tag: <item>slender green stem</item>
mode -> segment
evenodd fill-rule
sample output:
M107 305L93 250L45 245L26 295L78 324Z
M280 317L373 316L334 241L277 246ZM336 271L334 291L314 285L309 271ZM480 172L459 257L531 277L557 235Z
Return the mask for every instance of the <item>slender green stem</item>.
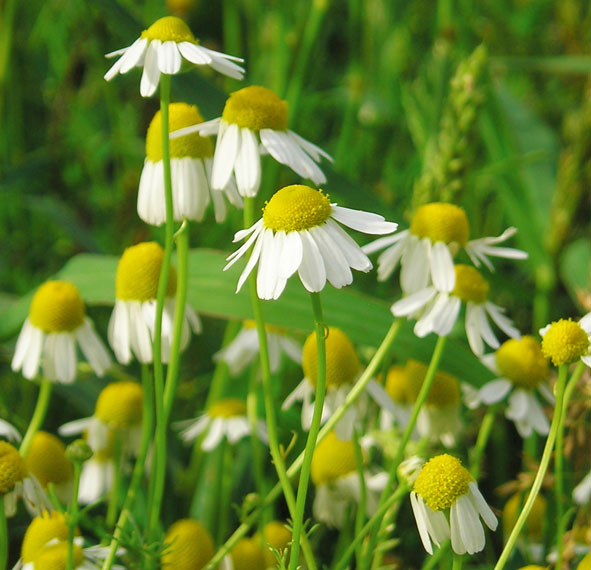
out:
M298 486L295 518L293 519L292 542L292 547L290 558L289 570L296 570L299 559L300 538L304 529L304 513L312 460L320 428L326 391L326 362L325 337L327 330L324 321L319 293L310 293L311 300L315 323L315 327L317 358L317 371L315 401L312 419L304 453L303 461Z
M110 491L107 512L105 520L105 524L108 529L112 529L115 524L118 511L119 497L122 475L122 470L123 448L120 433L115 429L114 455L113 453L114 469L114 476L112 486Z
M463 559L463 555L459 555L454 552L453 555L452 570L461 570L462 568Z
M74 541L75 529L78 518L78 497L82 465L80 461L75 461L73 466L74 470L73 477L73 489L71 502L69 506L69 510L67 522L68 526L68 542L67 563L66 570L72 570L74 567Z
M366 491L367 493L365 478L364 465L362 451L359 439L359 432L355 428L353 440L357 471L359 475L360 487L360 499L357 507L355 519L355 537L361 532L365 520L366 500ZM357 565L360 566L362 558L362 546L360 543L356 551L356 555Z
M6 518L5 512L4 495L0 493L0 570L6 570L7 566L8 556L8 534Z
M499 405L492 405L487 411L481 422L476 442L472 451L471 456L470 473L475 480L478 480L480 473L482 458L488 442L494 423Z
M440 560L446 556L450 546L450 540L447 540L435 551L433 555L426 557L426 558L420 570L430 570L435 567L436 567Z
M21 455L25 458L30 448L33 438L41 426L45 418L49 403L53 385L49 380L42 378L37 401L33 415L19 449Z

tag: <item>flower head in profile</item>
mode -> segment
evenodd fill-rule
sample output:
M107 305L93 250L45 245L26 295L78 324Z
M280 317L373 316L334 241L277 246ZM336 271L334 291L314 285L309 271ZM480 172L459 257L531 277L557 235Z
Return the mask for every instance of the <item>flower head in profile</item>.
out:
M238 79L242 79L244 70L234 62L242 62L242 59L208 49L202 46L185 23L179 18L172 16L167 16L156 21L147 29L143 31L138 39L131 46L109 53L106 57L120 57L104 76L108 82L120 73L124 74L136 67L142 67L143 71L140 86L140 92L143 97L148 97L154 94L158 86L161 73L172 75L180 73L183 60L195 65L206 65L225 75Z
M304 139L288 128L287 102L282 100L272 90L259 86L250 86L230 94L225 106L222 117L178 131L172 135L177 136L197 131L204 135L216 134L218 138L213 161L212 184L215 189L225 188L234 172L238 189L241 195L251 197L257 194L261 179L261 154L268 153L278 162L289 167L304 179L310 179L317 185L325 183L327 179L317 164L322 157L332 161L331 157L320 148Z
M289 546L292 538L292 534L286 524L280 521L274 520L267 523L262 530L264 544L267 546L264 552L264 556L267 569L275 569L277 566L277 555L282 556ZM257 533L253 538L260 540L260 534Z
M451 537L452 549L458 554L481 552L485 545L484 529L480 521L480 517L491 530L496 530L498 521L481 494L475 481L457 458L447 454L432 457L422 468L415 482L410 496L412 507L423 546L428 553L433 554L432 542L437 546Z
M500 344L488 321L488 316L506 334L513 338L520 338L520 333L504 314L504 309L488 300L489 284L475 268L459 264L454 266L455 276L455 284L451 291L440 290L433 286L429 286L408 296L393 304L391 308L393 315L398 316L416 317L417 321L414 328L414 333L421 338L433 332L440 336L448 336L457 320L462 303L466 303L465 331L472 351L478 356L482 356L485 343L496 349Z
M22 370L23 376L28 379L36 378L41 366L43 375L46 379L63 383L70 383L75 380L77 365L76 348L78 344L97 375L102 376L111 364L111 360L90 319L86 316L84 303L77 288L72 283L61 281L48 281L37 289L30 306L28 317L25 321L18 338L11 367L15 371Z
M550 359L555 366L572 363L579 359L586 365L591 367L591 313L587 313L581 320L577 322L570 319L561 319L546 326L539 331L542 338L542 350L545 356Z
M265 554L262 548L260 539L258 540L254 537L246 537L239 540L232 549L229 556L222 563L223 570L266 570L266 565Z
M455 281L453 259L460 249L464 249L476 267L484 264L490 270L494 269L487 256L517 259L527 259L527 253L517 249L495 246L514 235L517 230L511 227L497 237L487 237L469 241L470 230L469 222L464 210L454 204L435 202L420 206L414 215L409 229L398 233L394 236L379 239L363 248L367 254L387 248L378 258L378 280L386 280L394 271L400 262L401 268L400 280L402 290L407 295L423 289L431 283L440 290L451 291Z
M181 519L172 524L168 530L164 539L165 549L162 558L162 567L178 570L201 570L213 556L215 551L213 538L207 529L200 523L191 519Z
M128 248L124 251L117 268L115 288L115 306L110 319L108 333L109 342L119 362L128 365L133 355L142 363L151 363L153 358L152 346L156 315L156 301L159 279L164 257L164 252L161 246L155 242L144 242ZM172 341L174 313L176 302L174 298L176 290L176 273L171 266L162 319L162 361L168 363ZM190 331L199 332L201 328L199 318L193 309L187 304L185 308L185 312L181 336L181 351L188 345L190 338Z
M249 228L235 233L234 242L247 238L247 242L227 258L229 262L224 269L228 269L253 246L253 251L239 279L237 290L238 292L258 261L257 292L260 299L277 299L283 291L289 278L297 271L304 287L311 292L320 292L328 280L335 288L341 288L352 283L352 269L368 272L372 266L368 258L341 227L339 223L356 230L372 234L386 234L395 231L397 224L386 221L379 215L341 207L331 203L328 196L319 191L303 185L292 185L279 190L265 205L262 218Z

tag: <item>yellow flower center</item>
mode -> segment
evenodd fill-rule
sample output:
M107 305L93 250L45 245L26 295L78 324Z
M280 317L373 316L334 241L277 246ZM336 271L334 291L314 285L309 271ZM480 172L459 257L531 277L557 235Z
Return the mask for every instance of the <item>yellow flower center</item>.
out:
M207 413L210 417L214 417L228 418L246 415L246 407L244 402L238 399L232 398L226 398L228 399L223 399L211 405Z
M410 228L410 232L420 238L428 238L432 243L441 242L448 244L456 243L458 247L462 247L468 242L469 236L469 222L463 209L452 204L436 202L424 205L418 208L412 220Z
M546 377L548 373L549 365L547 360L544 356L540 345L537 340L530 336L525 336L520 339L510 339L502 344L496 353L496 361L497 367L501 375L509 380L518 387L526 389L532 389L539 385Z
M268 333L279 334L286 334L286 328L278 326L265 323L265 329ZM257 327L256 321L252 320L244 320L243 323L243 328L251 330L256 329Z
M157 242L145 242L130 247L125 250L118 264L116 276L116 298L120 300L130 300L143 302L156 299L159 279L164 253L162 248ZM176 290L176 272L171 265L166 296L174 296Z
M482 304L486 302L489 289L489 284L481 275L477 270L470 266L458 264L454 266L456 280L454 289L451 294L466 302L472 302L476 304Z
M469 493L469 483L473 480L469 472L465 469L457 458L447 454L442 454L431 459L424 465L417 478L414 485L414 490L423 500L432 511L437 511L449 508L459 497Z
M210 137L202 137L198 132L169 140L171 158L207 158L213 156L213 144ZM169 107L169 132L171 132L203 122L203 118L196 107L185 103L171 103ZM162 127L161 112L157 111L149 126L146 138L146 157L153 162L162 161Z
M58 511L49 512L44 510L41 515L34 518L29 525L24 536L21 548L21 556L24 563L32 562L39 552L51 541L55 539L59 541L67 540L68 536L68 527L64 515Z
M291 533L287 528L285 524L279 521L271 521L264 526L263 535L265 544L270 546L280 553L288 547L292 537ZM264 553L266 564L266 568L273 568L276 566L277 562L275 555L269 548L265 548ZM253 537L256 541L260 541L258 533Z
M591 570L591 553L587 553L580 562L577 567L576 570Z
M253 538L243 538L237 543L231 551L231 555L233 563L234 570L265 570L266 566L264 554L259 541L258 541Z
M162 567L173 570L201 570L214 555L214 544L211 535L201 523L191 519L181 519L173 524L168 531L165 538L166 549L162 559Z
M35 570L66 570L68 551L68 544L65 540L60 542L47 546L40 550L33 560L33 566ZM83 549L75 543L73 546L73 568L77 567L84 561Z
M355 471L357 467L354 450L354 446L352 441L341 441L334 432L330 432L315 448L311 465L311 476L313 483L317 486L331 483L343 476Z
M406 404L410 403L408 389L408 378L406 372L406 368L402 366L392 366L389 370L387 374L385 386L386 391L393 401L402 404Z
M49 483L60 484L71 480L73 473L73 467L70 461L65 457L65 445L55 436L44 431L40 431L35 434L25 460L26 467L37 479L44 488Z
M280 99L272 90L259 86L250 86L231 93L224 107L222 118L226 123L239 125L239 127L257 131L262 129L287 130L288 126L287 109L287 102Z
M530 540L539 541L543 541L543 524L546 519L547 503L546 499L542 495L537 495L531 511L526 520L525 525L525 531ZM515 493L507 502L503 508L502 515L502 522L504 535L508 536L512 530L520 514L527 497L520 493Z
M438 371L435 375L428 395L426 401L427 404L435 407L441 408L452 405L458 404L460 400L460 392L458 380L453 376L444 372ZM409 360L406 365L407 389L407 393L408 401L414 403L417 398L422 386L427 373L428 367L420 362L413 360Z
M326 388L336 388L344 384L352 383L359 373L361 365L352 342L344 332L334 327L328 327L325 343L326 363ZM312 385L316 386L318 374L317 359L316 335L314 331L306 340L303 347L302 366L305 375Z
M95 412L95 417L112 428L127 428L139 424L142 418L143 404L143 389L139 384L132 382L122 382L109 383L100 393L96 403Z
M274 194L263 209L263 222L265 227L276 231L283 231L287 233L295 231L303 231L324 224L330 216L332 211L329 197L318 190L302 185L292 185L283 188Z
M10 444L4 441L0 441L0 495L6 494L14 488L15 484L23 479L27 474L25 462L19 452Z
M587 354L589 347L589 337L580 324L571 320L560 319L559 321L552 323L542 340L542 349L544 356L551 359L553 364L557 366L570 363Z
M30 322L36 327L47 333L73 331L83 324L85 313L84 304L77 288L72 283L60 281L48 281L38 288L32 300L29 313Z
M184 42L198 43L193 34L185 22L177 17L169 16L161 18L155 22L147 29L141 33L141 37L149 40L172 41L179 43Z

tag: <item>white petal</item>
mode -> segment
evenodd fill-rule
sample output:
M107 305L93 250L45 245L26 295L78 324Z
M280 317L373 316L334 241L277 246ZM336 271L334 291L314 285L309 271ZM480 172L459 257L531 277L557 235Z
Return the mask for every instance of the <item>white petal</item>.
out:
M264 234L266 230L262 230L253 235L249 240L256 239L254 246L249 259L244 269L241 274L237 285L236 292L240 291L241 288L253 269L260 257ZM234 260L225 266L224 270L226 270L234 261Z
M393 232L399 227L397 223L385 221L384 217L380 215L372 213L336 206L332 206L332 217L344 225L361 232L368 234L388 234Z
M211 183L213 189L220 190L227 185L233 171L239 150L240 140L240 128L235 124L228 124L222 121L220 126L220 130L217 141L213 160L213 165Z
M510 391L512 387L512 383L508 380L504 378L500 378L487 383L481 387L478 394L481 401L488 405L501 401Z
M588 504L591 498L591 473L590 471L573 490L573 498L575 502L579 505L583 506Z
M261 170L260 157L258 149L258 143L255 135L250 129L244 128L240 128L240 146L235 161L234 168L237 186L241 195L251 197L256 196L260 185L261 175Z
M509 405L506 411L506 417L512 420L517 421L522 420L527 417L528 405L528 400L527 395L523 389L517 389L509 396Z
M431 249L431 273L433 284L439 291L451 292L455 285L455 274L454 265L451 254L447 245L442 242L436 242Z
M311 292L319 292L324 288L326 281L326 272L322 257L315 242L307 230L300 233L303 250L302 261L298 269L298 273L303 284L306 289Z
M95 331L92 323L89 318L85 318L83 325L76 330L76 337L83 353L93 369L98 376L102 376L107 369L111 367L112 361L102 341Z
M154 94L158 85L160 77L160 70L158 66L158 49L161 42L158 40L152 40L147 47L142 75L140 85L140 94L144 97L148 97Z
M175 41L164 41L158 49L158 64L161 72L171 75L179 73L181 66L181 55Z
M278 273L282 278L287 279L293 275L298 268L302 260L303 252L303 247L300 235L297 231L293 231L286 234L283 254L279 261Z
M401 299L392 305L391 310L394 316L411 316L424 307L438 292L432 287L428 287Z
M310 235L312 236L323 258L327 279L335 288L341 288L349 284L353 281L353 277L347 261L338 246L332 239L329 233L320 225L309 230Z
M372 263L360 247L346 231L334 221L329 218L323 226L324 230L328 233L333 241L338 245L349 266L353 269L360 271L367 272L373 268Z
M498 327L510 337L518 339L521 338L520 331L515 327L513 325L511 320L503 314L504 309L490 302L485 302L484 307L488 314Z
M400 276L401 288L405 294L413 293L422 289L426 288L429 282L430 268L430 243L427 238L420 240L415 236L409 235L406 248L401 260L401 269Z
M188 61L197 65L203 65L210 64L212 60L211 56L201 46L194 44L190 42L180 42L178 45L178 49L183 57Z
M489 506L479 490L476 482L472 481L468 484L471 492L468 495L475 508L486 524L492 531L495 531L498 525L498 521L492 510Z
M414 515L421 540L426 551L432 555L433 551L427 527L426 516L419 502L419 501L423 501L417 497L416 493L413 490L410 494L411 504Z
M216 447L220 443L224 436L225 431L224 426L224 419L219 417L212 419L209 430L205 438L202 443L202 449L206 451L210 451Z
M455 503L451 506L450 515L453 519L455 513L461 537L462 547L461 545L460 550L464 548L467 553L472 554L480 551L484 548L485 542L484 530L479 520L478 514L472 503L466 494L457 498ZM454 537L452 531L452 548L459 554L464 554L454 547Z
M288 129L288 133L291 138L295 140L300 147L318 163L321 156L332 162L333 162L333 158L326 152L322 149L316 145L308 141L294 132Z

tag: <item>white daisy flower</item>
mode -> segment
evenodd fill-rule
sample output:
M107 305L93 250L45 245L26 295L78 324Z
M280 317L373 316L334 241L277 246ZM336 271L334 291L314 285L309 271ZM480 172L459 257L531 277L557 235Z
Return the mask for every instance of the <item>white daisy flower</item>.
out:
M451 203L428 203L418 208L414 215L409 229L392 236L379 239L365 246L362 251L368 254L387 248L378 258L378 280L384 281L393 273L399 262L401 266L400 282L404 294L410 294L426 288L431 281L438 290L450 292L453 288L455 280L453 265L453 257L463 248L477 268L483 263L492 271L493 267L487 256L520 259L527 259L527 253L517 249L495 246L511 237L517 232L516 228L510 227L497 237L487 237L469 241L469 221L463 209Z
M303 185L292 185L279 190L265 205L262 218L252 226L235 234L234 243L248 237L245 244L227 258L229 262L224 269L228 269L254 246L249 259L238 281L238 292L258 261L257 292L260 299L277 299L282 293L289 278L297 271L304 287L311 292L320 292L328 280L335 288L341 288L352 283L351 268L366 272L372 268L372 264L353 239L349 237L337 222L358 231L375 234L382 234L394 232L398 224L386 221L379 215L341 207L330 203L329 197L319 191Z
M105 57L113 57L120 56L116 62L107 72L104 77L108 82L120 73L124 74L136 67L143 67L143 71L140 86L140 92L143 97L148 97L154 94L158 86L161 73L172 75L180 73L183 60L196 65L206 65L223 74L239 80L243 78L244 70L234 62L243 62L242 59L218 52L201 46L188 27L180 18L169 16L158 20L147 29L143 31L141 35L131 46L109 53Z
M251 435L251 428L246 413L246 406L243 401L233 398L227 398L214 403L207 411L197 418L176 423L175 427L181 430L181 438L188 443L192 442L202 433L206 433L201 446L203 450L210 451L220 444L225 437L232 446L245 436ZM268 437L265 422L260 419L257 426L257 435L264 443L268 443Z
M234 172L238 189L241 195L251 197L257 194L261 179L261 164L260 155L269 153L277 162L288 166L302 178L311 180L317 185L325 183L327 179L317 164L322 157L332 162L331 157L321 149L288 129L287 102L282 100L271 90L258 86L250 86L230 94L221 117L201 124L179 130L172 137L197 131L204 135L216 134L218 138L213 161L212 184L215 189L225 188Z
M190 519L180 519L171 525L166 534L164 540L165 547L161 561L162 568L177 568L181 570L203 568L215 554L215 547L213 539L210 533L200 522Z
M416 317L417 321L414 328L414 333L421 338L433 332L440 336L445 336L449 334L457 320L462 302L466 303L465 329L470 347L477 356L483 356L485 342L495 350L500 344L489 324L488 317L506 334L513 338L520 338L520 333L513 325L511 320L503 314L504 309L487 300L489 284L475 268L465 265L455 265L455 285L451 291L440 290L433 286L429 286L408 296L393 304L391 308L393 314L398 317L403 316Z
M423 546L429 554L433 554L432 542L438 547L451 536L451 547L456 554L473 554L482 550L485 545L485 536L480 517L493 532L497 527L498 521L480 492L476 483L458 459L446 453L433 458L426 463L418 475L410 495L412 507ZM449 521L444 511L449 510Z
M226 199L236 207L242 207L242 200L231 180L222 191L213 191L210 184L213 156L213 144L209 137L202 137L198 132L170 141L170 159L173 202L173 219L180 222L184 219L202 221L209 203L213 201L216 222L223 222L227 212ZM161 112L157 111L148 128L146 139L146 158L140 179L137 205L139 217L146 223L158 226L166 222L164 175L162 155L162 129ZM204 121L196 107L183 103L171 103L169 107L169 132L190 125Z
M101 450L95 451L92 457L83 463L80 479L78 497L79 504L93 504L97 502L108 495L111 490L115 476L115 462L113 458L113 447L111 443L108 448Z
M24 378L31 379L36 377L41 366L43 375L47 380L65 383L72 383L76 376L77 359L76 354L77 343L97 375L101 377L111 365L111 360L90 319L86 317L84 303L77 288L72 283L60 281L48 281L38 288L32 300L28 317L25 321L18 338L11 366L14 372L21 370Z
M114 308L109 324L108 336L110 344L120 364L128 364L134 355L142 363L151 363L153 358L153 338L156 316L156 301L159 278L163 260L164 252L161 246L155 242L144 242L128 248L124 251L117 268L115 289L116 299ZM172 342L176 285L176 273L171 265L162 320L162 362L168 363ZM181 335L181 350L185 349L189 343L191 330L196 333L201 331L199 317L187 303Z
M245 320L241 330L231 342L212 357L215 362L223 361L227 364L231 376L237 376L249 366L259 355L259 340L255 321ZM287 336L285 329L269 325L265 325L267 336L270 369L273 374L279 370L282 352L286 354L292 361L301 364L302 352L301 346L295 341Z
M0 437L6 438L9 442L18 443L22 440L21 434L19 432L13 425L6 421L0 418Z
M551 359L553 364L557 366L568 364L580 359L586 366L591 367L591 313L587 313L584 317L577 322L567 319L561 319L541 329L539 332L542 337L542 350L545 357Z

